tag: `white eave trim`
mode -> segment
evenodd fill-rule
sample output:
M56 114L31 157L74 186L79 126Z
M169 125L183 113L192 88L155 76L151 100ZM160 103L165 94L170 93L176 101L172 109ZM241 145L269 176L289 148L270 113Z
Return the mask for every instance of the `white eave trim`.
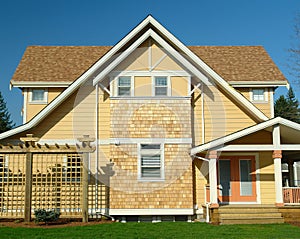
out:
M228 81L229 84L234 87L270 87L287 86L288 84L288 82L286 81L237 81Z
M194 155L200 152L210 149L217 149L223 147L223 145L229 142L248 135L253 133L267 128L273 126L277 124L280 124L294 129L300 131L300 124L295 123L291 121L278 117L258 124L245 129L232 134L218 139L203 145L197 146L191 149L191 155ZM258 150L261 148L255 148Z
M49 88L54 87L66 87L70 86L73 82L68 82L50 81L46 81L48 82L42 81L36 81L32 82L28 81L13 81L12 79L11 84L14 87L24 88L31 87L29 88L40 87L45 87Z

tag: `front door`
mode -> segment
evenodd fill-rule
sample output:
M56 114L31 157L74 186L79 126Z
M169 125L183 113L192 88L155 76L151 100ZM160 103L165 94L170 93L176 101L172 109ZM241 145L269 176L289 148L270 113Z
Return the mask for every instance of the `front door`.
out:
M224 203L235 202L256 202L256 186L255 163L255 156L229 156L227 157L221 157L218 162L218 188L219 196L218 194L219 201Z

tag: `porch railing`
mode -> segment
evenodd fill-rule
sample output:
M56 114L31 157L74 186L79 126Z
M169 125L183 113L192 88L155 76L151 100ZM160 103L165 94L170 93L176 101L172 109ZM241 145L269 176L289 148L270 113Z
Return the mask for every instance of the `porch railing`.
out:
M300 187L283 187L283 198L284 204L297 205L295 204L300 205Z

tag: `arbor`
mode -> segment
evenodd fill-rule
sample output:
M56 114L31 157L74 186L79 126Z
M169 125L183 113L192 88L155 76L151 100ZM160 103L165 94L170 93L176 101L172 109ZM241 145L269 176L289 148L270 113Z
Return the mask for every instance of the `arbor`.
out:
M0 91L0 133L4 132L8 130L9 130L15 126L10 118L10 114L6 106L6 102L5 102L3 97L1 93Z
M274 109L274 113L275 117L279 116L280 117L293 121L297 123L300 123L300 114L299 103L294 94L292 87L291 87L288 92L286 96L286 97L282 95L275 101Z

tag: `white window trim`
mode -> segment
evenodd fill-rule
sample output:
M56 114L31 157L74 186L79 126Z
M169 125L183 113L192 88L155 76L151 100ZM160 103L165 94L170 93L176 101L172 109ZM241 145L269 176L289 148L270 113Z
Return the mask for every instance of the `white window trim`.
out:
M47 104L48 102L48 88L30 88L29 91L29 104ZM44 90L44 100L38 101L33 101L32 98L33 94L33 90L38 90L36 89L40 90Z
M249 97L250 95L250 101L254 103L267 103L269 99L268 98L268 88L260 87L256 87L254 88L250 88ZM253 90L257 90L255 89L263 89L264 91L264 100L254 100L253 97Z
M152 97L167 97L172 96L172 90L171 81L171 77L170 75L166 76L160 75L159 74L155 76L152 76ZM161 96L156 96L155 93L155 81L156 77L166 77L167 79L167 95L165 96L159 95Z
M113 96L118 97L133 97L134 95L134 80L135 80L134 76L126 75L120 75L118 76L113 78L113 81L111 81L111 88L113 87L114 89ZM118 91L119 85L119 78L121 77L130 77L130 95L128 96L129 95L124 96L120 96Z
M161 162L160 169L161 177L159 178L144 178L142 177L141 168L141 144L144 144L142 143L138 143L137 146L138 164L137 162L138 170L138 181L145 182L160 182L165 180L165 175L164 158L164 143L150 143L153 144L159 144L160 146L160 164Z

